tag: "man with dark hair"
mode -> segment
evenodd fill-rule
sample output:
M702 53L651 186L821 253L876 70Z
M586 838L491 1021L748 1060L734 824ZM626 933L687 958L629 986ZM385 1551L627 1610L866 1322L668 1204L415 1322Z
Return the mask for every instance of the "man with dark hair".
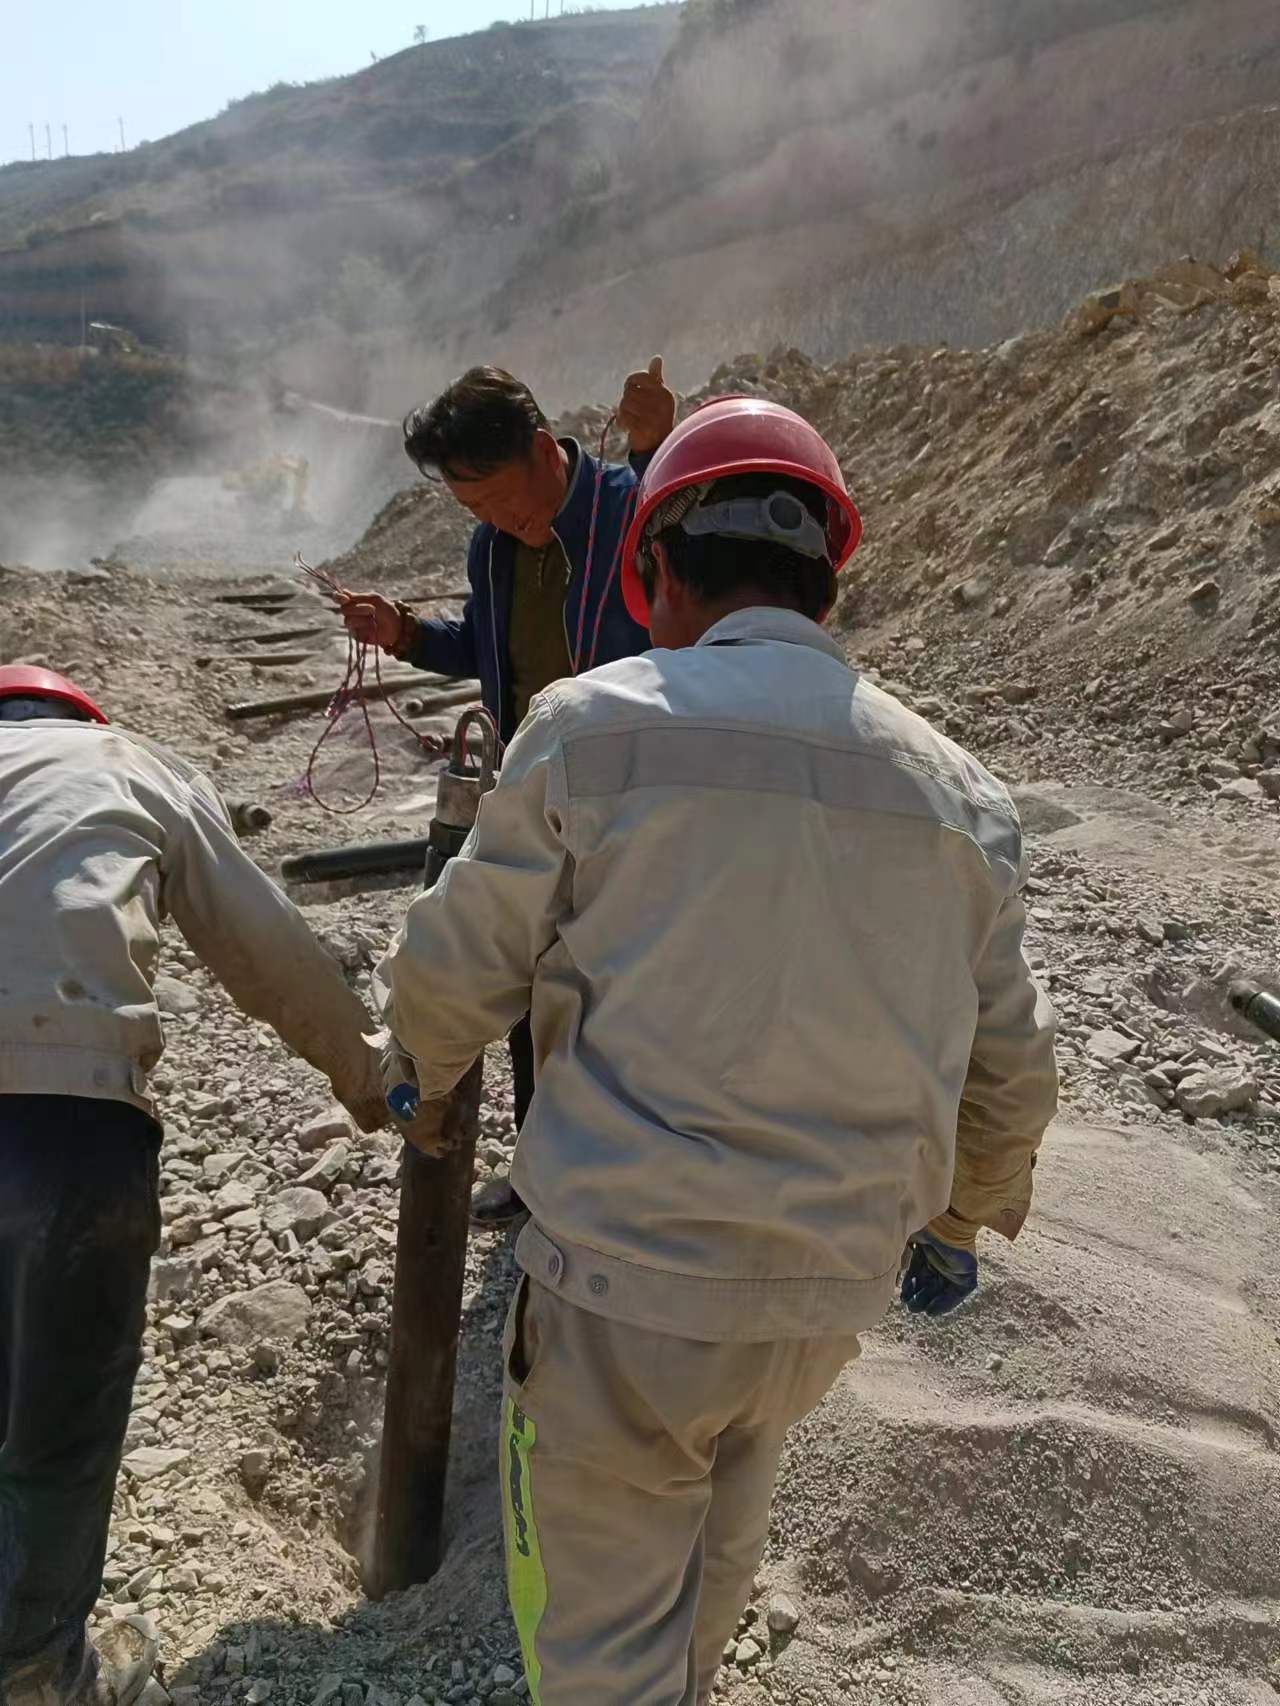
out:
M573 439L557 439L527 385L501 369L480 366L465 373L430 404L413 411L404 421L405 452L424 475L441 480L477 521L468 556L470 595L459 618L420 619L410 608L373 593L343 593L340 606L351 633L417 666L449 677L479 677L483 702L496 719L503 742L510 741L535 695L557 680L648 649L648 633L625 609L617 567L639 476L675 422L676 398L664 380L662 359L656 356L647 370L628 375L616 416L629 438L630 466L603 465ZM527 1020L522 1018L510 1035L517 1129L522 1126L533 1091L533 1055ZM518 1197L506 1182L477 1191L472 1219L483 1228L508 1224L524 1210Z
M837 598L835 573L824 548L828 500L818 489L799 480L767 474L746 474L678 492L650 523L651 536L660 544L672 576L706 606L716 606L747 583L768 603L793 608L813 622L821 623ZM731 526L735 513L748 525L756 527L762 514L776 527L777 539L763 539L711 529ZM642 553L638 569L647 600L652 604L657 572L657 553ZM807 536L813 548L812 554L801 554L797 541Z
M533 1706L703 1706L747 1595L766 1539L771 1492L786 1428L819 1402L899 1288L908 1309L942 1316L975 1291L981 1228L1015 1238L1030 1207L1034 1155L1057 1102L1051 1013L1023 958L1022 833L1008 793L971 757L858 674L821 626L862 528L834 454L810 425L773 403L738 397L701 408L672 433L645 473L623 559L624 597L659 649L556 684L534 699L464 852L414 905L379 974L386 1018L428 1098L447 1093L486 1043L530 1004L539 1079L514 1166L531 1215L515 1249L523 1273L506 1331L506 1405L500 1438L510 1591Z

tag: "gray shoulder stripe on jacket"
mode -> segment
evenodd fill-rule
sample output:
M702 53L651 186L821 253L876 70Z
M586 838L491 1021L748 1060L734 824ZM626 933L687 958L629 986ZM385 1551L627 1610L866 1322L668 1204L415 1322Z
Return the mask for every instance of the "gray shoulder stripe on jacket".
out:
M850 746L830 746L767 731L670 724L570 737L563 743L569 798L579 800L651 787L699 788L770 793L811 800L833 810L873 812L916 817L948 825L968 835L990 859L1004 863L1017 874L1023 837L1015 814L996 796L976 797L961 782L934 769L924 755L898 750L885 755Z

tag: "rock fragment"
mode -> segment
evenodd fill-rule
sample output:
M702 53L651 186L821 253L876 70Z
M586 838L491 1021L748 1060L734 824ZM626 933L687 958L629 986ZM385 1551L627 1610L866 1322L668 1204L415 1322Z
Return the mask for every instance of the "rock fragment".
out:
M1247 1108L1259 1098L1259 1087L1252 1075L1238 1068L1217 1067L1184 1076L1176 1089L1177 1106L1191 1118L1210 1118Z
M299 1286L283 1281L271 1281L247 1291L232 1294L220 1299L203 1312L199 1322L201 1334L225 1345L247 1348L258 1344L287 1345L295 1343L305 1332L311 1308L307 1295Z

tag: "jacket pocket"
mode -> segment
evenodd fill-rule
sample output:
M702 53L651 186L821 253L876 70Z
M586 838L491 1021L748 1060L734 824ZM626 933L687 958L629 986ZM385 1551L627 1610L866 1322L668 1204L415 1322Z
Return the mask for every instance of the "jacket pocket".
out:
M508 1386L518 1398L526 1397L536 1373L540 1334L533 1303L532 1284L528 1275L522 1273L508 1311L504 1333L504 1365Z

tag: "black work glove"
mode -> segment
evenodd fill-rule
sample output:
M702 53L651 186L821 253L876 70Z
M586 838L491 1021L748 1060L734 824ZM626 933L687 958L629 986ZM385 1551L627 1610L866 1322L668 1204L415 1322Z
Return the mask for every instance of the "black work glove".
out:
M914 1235L908 1245L909 1260L902 1279L900 1299L912 1313L923 1313L937 1317L952 1312L970 1296L978 1287L978 1259L974 1251L946 1244L925 1230Z

